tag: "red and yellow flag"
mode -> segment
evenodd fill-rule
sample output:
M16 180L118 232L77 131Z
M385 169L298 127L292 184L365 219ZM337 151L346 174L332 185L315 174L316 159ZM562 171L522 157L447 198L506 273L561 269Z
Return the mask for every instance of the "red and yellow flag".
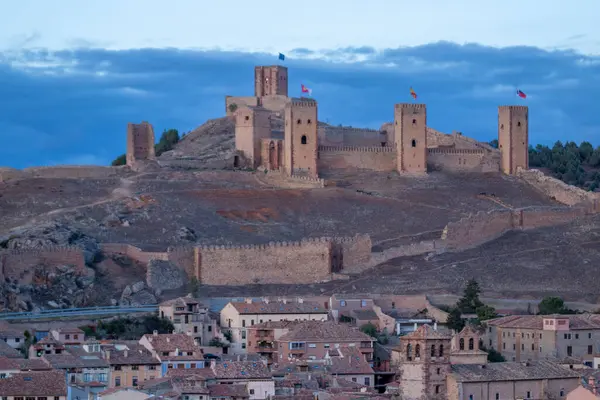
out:
M417 95L415 91L414 91L412 87L410 89L410 94L413 98L414 99L416 100L417 99Z

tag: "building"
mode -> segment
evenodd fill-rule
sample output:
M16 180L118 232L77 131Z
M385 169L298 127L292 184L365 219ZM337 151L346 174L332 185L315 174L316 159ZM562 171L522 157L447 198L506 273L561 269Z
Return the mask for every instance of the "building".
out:
M520 361L550 359L563 359L567 357L579 358L592 365L594 354L598 351L600 338L600 315L588 314L579 314L577 315L551 315L547 316L533 315L507 316L486 321L488 327L484 344L498 351L509 361Z
M3 341L0 341L0 357L17 358L23 358L23 354L18 350L15 349Z
M600 388L598 384L598 380L599 376L598 371L593 371L595 372L588 375L585 375L581 378L579 386L578 386L567 394L566 400L597 400L600 396Z
M396 368L397 378L403 399L410 399L419 400L423 399L432 400L446 400L446 377L450 369L450 349L451 335L434 330L430 325L423 325L413 332L401 337L399 346L392 351L392 366Z
M52 368L42 360L34 359L17 359L4 357L0 357L0 379L6 378L24 371L45 371L52 370Z
M101 392L98 395L98 400L145 400L149 398L149 393L134 388L128 387L114 387Z
M66 349L65 345L57 340L52 335L48 335L43 338L30 346L28 352L29 354L29 358L38 358L44 355L53 354L62 354Z
M150 353L160 361L161 365L160 377L164 377L169 369L178 368L186 369L205 368L204 356L202 350L191 335L179 333L173 334L159 334L156 330L151 334L146 334L139 340L139 344L146 348Z
M137 387L139 383L148 380L159 378L161 373L161 363L157 357L140 344L122 344L117 343L108 345L103 344L102 347L104 357L110 368L110 382L109 387Z
M579 385L580 378L577 372L567 369L551 361L543 360L544 361L491 363L484 365L469 364L465 365L451 365L451 371L447 377L448 400L483 400L506 399L564 399L567 394Z
M221 310L220 317L221 330L228 332L232 341L230 349L233 354L247 353L247 328L257 324L269 321L288 321L319 320L324 321L328 319L328 310L318 304L306 302L301 299L295 302L284 300L273 302L267 299L260 301L252 301L252 299L248 299L243 302L230 302Z
M331 321L306 321L295 326L287 333L281 336L277 341L278 362L282 362L297 358L302 358L315 360L320 359L324 359L331 350L354 347L362 354L367 362L372 363L374 350L373 345L374 339L370 336L347 324L342 324Z
M514 175L518 168L527 169L529 165L528 138L528 106L500 106L498 110L498 144L499 149L502 153L501 169L505 174Z
M36 371L34 372L22 372L0 380L0 395L4 400L42 399L67 400L68 391L64 371Z
M25 341L25 337L24 332L12 329L2 329L0 332L0 339L7 343L9 346L15 349L18 349L24 345Z
M129 123L127 129L127 141L126 164L130 166L134 164L137 161L142 161L155 160L155 138L153 126L144 120L141 124L137 124Z
M85 333L81 329L77 328L58 328L50 331L50 335L57 341L62 343L66 345L81 345L85 343Z
M486 351L481 350L482 343L480 338L480 334L472 325L466 325L461 331L452 337L451 344L451 349L450 360L452 364L486 364L488 355Z
M217 362L213 360L210 367L218 383L222 385L242 384L246 385L250 400L268 399L275 394L275 388L273 379L271 373L265 363L261 362L228 361L224 362Z
M217 338L222 340L217 319L213 318L207 306L203 305L199 300L195 299L188 295L188 296L166 301L159 305L159 313L162 318L169 319L173 324L175 329L175 333L182 333L191 334L198 344L204 346L209 346L212 340Z
M267 359L268 364L278 360L272 358L277 354L277 343L280 337L287 333L295 326L301 323L297 321L266 321L268 322L259 323L247 328L247 349L247 354L256 354Z
M363 353L356 347L342 347L328 351L325 357L325 371L331 375L349 380L350 381L371 387L375 385L375 373L372 367L372 363L368 362Z

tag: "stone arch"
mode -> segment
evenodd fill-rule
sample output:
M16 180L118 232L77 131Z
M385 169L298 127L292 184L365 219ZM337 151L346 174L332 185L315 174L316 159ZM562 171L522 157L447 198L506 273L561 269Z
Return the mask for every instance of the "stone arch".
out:
M459 350L464 350L465 348L465 343L464 338L460 338L459 341Z
M409 361L413 360L412 359L412 346L409 342L406 347L406 359Z
M468 349L470 350L474 350L474 340L473 338L469 338L468 345L469 346Z
M415 349L415 358L420 358L421 356L420 352L421 348L420 349L420 344L416 344Z

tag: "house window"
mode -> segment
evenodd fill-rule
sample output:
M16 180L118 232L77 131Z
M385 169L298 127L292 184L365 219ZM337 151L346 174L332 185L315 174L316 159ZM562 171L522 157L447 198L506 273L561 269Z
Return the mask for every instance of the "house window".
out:
M245 321L246 320L242 320L242 327L245 327L246 326Z
M307 139L306 135L303 135L301 138L301 144L305 144L303 145L307 144Z
M499 393L496 393L495 395L495 399L498 400L500 399L499 395L500 397Z
M241 345L242 349L244 349L246 348L246 343L242 343L242 347Z
M526 398L529 399L531 398L531 393L532 392L528 391L527 392Z
M347 306L346 305L346 301L342 300L340 302L340 306L343 307Z
M241 332L241 335L242 339L246 339L246 332L245 330Z
M137 365L132 365L132 368L131 369L135 371L139 370L139 366Z
M137 386L138 384L138 378L137 376L133 376L132 379L132 384L133 386Z
M572 346L567 346L567 356L570 356L568 357L572 356Z
M575 334L575 339L579 339L579 334Z
M592 345L588 345L587 352L588 354L592 354L593 352L593 347Z
M298 119L297 122L298 125L301 124L301 119Z
M365 377L364 379L364 383L366 386L370 386L370 379L369 377Z
M505 351L506 347L506 343L503 343L503 348Z
M392 309L395 309L395 302L392 302L392 306L391 304Z
M194 333L198 333L198 327L196 326L194 326Z
M69 334L65 334L65 339L70 339L70 335Z
M521 126L521 122L519 121L517 124L518 128L519 127Z
M469 396L469 400L473 400L474 398L474 397L471 393Z
M563 389L560 390L560 395L561 397L564 396L565 390Z
M592 333L588 333L588 339L591 339L592 337Z
M513 350L516 350L516 344L513 344Z
M535 350L535 346L532 342L531 349L533 352Z
M521 345L521 350L524 351L524 344Z
M367 305L367 301L365 300L361 300L361 307L366 307Z
M444 347L445 346L441 345L439 347L439 357L443 357L444 353Z
M310 125L312 121L310 120L312 119L308 119L307 121L307 125L308 123Z
M207 331L210 332L212 331L212 327L210 324L207 328Z
M249 389L249 393L250 395L254 395L255 394L255 390L253 389Z
M431 345L431 357L435 357L435 345Z
M120 387L121 385L121 378L119 377L115 377L115 387Z

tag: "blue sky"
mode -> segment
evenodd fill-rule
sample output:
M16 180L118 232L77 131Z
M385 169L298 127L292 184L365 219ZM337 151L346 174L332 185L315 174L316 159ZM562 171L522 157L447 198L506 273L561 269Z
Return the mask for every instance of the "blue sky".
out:
M70 163L107 164L125 149L126 122L150 121L157 131L173 127L185 132L224 113L224 95L253 95L253 65L276 63L279 50L287 55L291 95L299 95L301 82L313 89L313 95L319 102L320 119L331 123L376 128L393 118L393 104L410 100L408 90L411 85L427 105L429 126L448 133L455 129L482 141L496 137L497 105L522 104L530 105L530 134L532 143L552 144L556 140L588 140L599 146L600 118L595 104L600 92L600 29L591 16L600 14L600 2L581 0L576 8L560 1L546 1L544 7L508 0L502 6L466 0L447 3L427 1L416 4L403 1L337 1L319 2L319 13L314 12L315 1L305 1L302 8L287 15L276 11L279 3L266 0L259 4L234 0L202 9L201 2L178 0L176 8L163 1L106 1L86 4L69 0L58 2L24 0L3 6L0 24L0 156L2 165L17 167ZM517 87L528 94L526 101L515 97ZM267 12L266 24L258 24L250 17L263 18Z

